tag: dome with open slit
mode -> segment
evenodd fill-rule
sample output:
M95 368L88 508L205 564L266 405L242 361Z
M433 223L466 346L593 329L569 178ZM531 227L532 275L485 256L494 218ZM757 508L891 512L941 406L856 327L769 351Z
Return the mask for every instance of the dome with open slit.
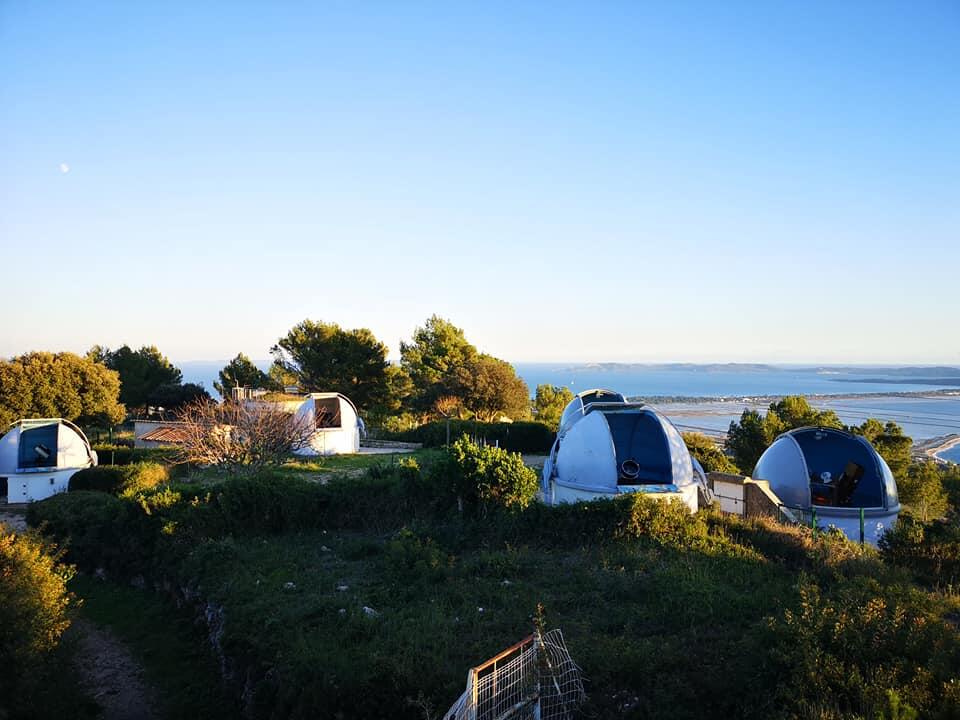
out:
M865 540L875 543L881 532L895 521L900 509L895 478L883 458L864 437L834 428L804 427L780 435L763 454L754 469L753 479L768 481L771 489L787 507L811 515L815 512L823 525L833 525L843 530L852 539L859 540L861 523Z
M0 439L0 495L5 495L8 503L25 503L43 499L67 490L70 477L80 470L97 464L97 457L80 428L70 421L59 418L20 419L11 425L7 431Z
M614 495L626 492L642 492L679 496L694 511L697 507L697 491L699 476L695 474L691 458L682 437L671 422L649 405L627 402L622 394L608 390L595 389L580 393L567 407L562 416L558 435L544 469L544 498L551 503L574 501Z

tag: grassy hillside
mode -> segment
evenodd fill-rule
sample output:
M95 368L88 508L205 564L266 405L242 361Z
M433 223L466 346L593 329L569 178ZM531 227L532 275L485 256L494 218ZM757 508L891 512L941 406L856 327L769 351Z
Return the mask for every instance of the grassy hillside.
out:
M289 477L236 478L213 486L176 485L122 499L102 493L76 492L31 507L31 521L66 543L71 561L118 578L142 576L148 585L193 609L208 625L210 641L222 659L228 688L256 718L431 717L443 712L462 690L466 669L529 633L536 604L545 605L548 627L562 627L572 655L583 668L589 700L584 712L595 717L878 718L914 709L926 717L960 717L958 595L934 583L923 585L905 569L834 535L705 513L691 516L681 507L632 496L585 505L550 508L538 505L510 512L493 508L458 509L455 497L430 474L406 465L371 469L362 477L335 479L324 486Z

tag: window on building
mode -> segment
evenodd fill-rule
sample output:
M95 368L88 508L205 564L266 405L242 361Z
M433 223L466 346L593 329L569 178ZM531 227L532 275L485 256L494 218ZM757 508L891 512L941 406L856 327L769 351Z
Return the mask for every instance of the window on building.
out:
M317 429L341 428L341 415L339 398L335 397L333 398L324 398L315 400L315 425Z

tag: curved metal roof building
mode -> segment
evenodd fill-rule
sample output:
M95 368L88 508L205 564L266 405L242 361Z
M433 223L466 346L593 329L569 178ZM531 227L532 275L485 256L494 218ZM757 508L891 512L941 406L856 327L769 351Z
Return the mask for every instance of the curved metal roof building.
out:
M85 435L75 423L59 418L22 419L11 424L8 430L0 439L0 477L9 503L23 503L42 499L67 490L70 477L79 470L97 464L97 457Z

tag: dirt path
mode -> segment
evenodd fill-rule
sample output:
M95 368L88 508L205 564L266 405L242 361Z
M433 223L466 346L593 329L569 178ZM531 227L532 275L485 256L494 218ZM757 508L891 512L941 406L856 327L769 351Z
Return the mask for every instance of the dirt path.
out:
M25 517L23 514L0 509L0 523L6 524L10 528L18 532L27 530L27 527Z
M114 637L110 631L80 617L74 619L67 633L76 643L76 654L74 659L86 691L102 708L101 720L158 720L157 693L145 682L143 668L124 644ZM0 522L19 532L27 529L24 513L2 509L0 513Z
M75 661L87 692L103 709L101 719L106 720L157 720L160 716L157 710L156 693L145 681L142 667L125 646L108 631L82 618L78 618L72 624L69 632L77 642L77 651Z

